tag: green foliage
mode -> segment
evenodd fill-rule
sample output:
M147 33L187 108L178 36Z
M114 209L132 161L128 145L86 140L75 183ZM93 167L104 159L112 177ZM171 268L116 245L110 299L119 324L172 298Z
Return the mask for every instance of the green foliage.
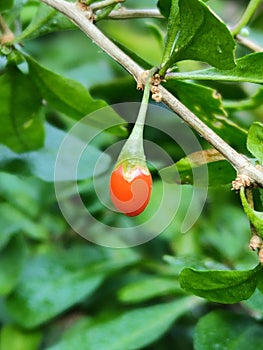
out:
M2 127L0 133L1 142L5 144L16 152L23 152L39 148L42 146L44 138L43 121L40 113L41 101L41 97L39 93L35 88L29 76L22 73L15 67L12 66L7 68L6 72L0 78L0 93L2 100L0 107L0 115Z
M248 202L246 197L244 188L241 188L240 193L241 200L244 210L246 213L250 221L257 231L260 236L263 237L263 212L260 212L253 209Z
M57 155L61 144L66 136L66 133L62 130L55 127L47 123L45 126L46 133L45 144L38 152L28 152L25 154L19 154L12 152L7 147L0 146L1 156L0 162L2 170L11 173L23 175L32 175L45 181L52 182L54 181L54 173ZM78 171L75 177L68 174L64 176L64 180L74 180L76 178L80 180L89 178L95 175L98 175L106 170L110 163L110 157L103 153L97 148L91 145L85 149L78 165ZM73 147L73 141L77 142L77 146L82 145L76 138L72 137L72 146L63 159L63 165L69 169L72 163L72 158L76 156L77 152L77 147ZM94 170L93 170L99 157L103 161L103 166ZM85 166L89 163L89 167Z
M39 5L36 13L29 25L24 30L15 40L17 42L27 39L31 39L59 30L64 30L73 28L72 23L60 13L59 13L53 9L42 3Z
M177 162L169 167L161 169L160 173L163 179L169 183L175 183L190 184L202 187L210 186L213 187L225 185L230 185L232 180L235 175L234 170L228 162L224 160L211 160L209 163L204 160L201 163L189 160L189 156L181 159ZM202 177L201 174L206 170L208 170L208 180ZM178 173L179 171L180 179L178 179ZM197 177L194 177L194 173ZM198 173L200 173L199 177Z
M4 0L6 1L2 1L0 5L0 12L3 11L8 10L13 6L14 0Z
M227 311L213 311L201 319L198 323L195 331L194 344L196 350L207 350L215 348L215 344L218 349L231 349L235 350L240 349L244 350L251 348L251 342L253 338L253 346L261 347L261 339L262 325L254 320L250 317L245 315L240 315Z
M206 62L215 67L229 69L233 68L235 65L233 51L234 53L235 44L231 34L224 23L219 20L202 1L196 0L173 0L171 7L171 14L168 20L168 27L167 46L173 50L169 52L169 58L163 62L165 69L169 68L175 63L179 61L189 59L202 61Z
M251 126L249 130L247 141L247 146L249 151L257 158L261 165L262 163L263 165L263 124L258 122L254 122Z
M153 179L153 193L147 209L140 215L132 218L113 211L109 199L108 188L110 172L118 152L119 143L132 128L126 122L134 119L138 106L126 102L142 100L142 92L137 90L134 78L79 30L66 16L40 1L0 1L0 40L7 30L4 22L15 35L14 41L0 44L0 345L2 350L149 349L203 350L220 349L246 350L262 348L263 288L263 272L257 254L262 261L262 245L253 252L248 249L251 230L263 239L263 192L261 188L241 189L239 194L230 190L237 173L234 167L193 130L189 137L182 132L184 125L178 117L152 105L149 109L145 131L147 156ZM151 69L154 64L166 80L162 85L230 146L256 164L263 164L263 135L262 112L263 54L241 44L243 34L236 40L229 29L234 26L232 13L243 13L249 1L158 0L158 5L150 0L125 0L126 9L159 8L164 18L134 19L115 21L106 18L111 9L123 11L123 3L96 10L95 25L143 69ZM258 11L247 27L247 41L262 47L262 11ZM77 228L84 228L83 237L102 241L105 247L90 242L73 231L71 221L63 216L60 208L69 213ZM61 144L65 151L60 161L65 169L54 179ZM123 237L131 246L121 249L106 247L121 242ZM132 247L137 232L147 243ZM58 185L62 188L59 203L56 194ZM73 162L78 161L77 169L71 169ZM82 215L79 200L88 218ZM97 5L97 1L90 1L91 7ZM79 135L73 132L78 125Z
M123 254L112 254L110 264L105 255L88 247L76 246L71 249L70 252L52 252L29 257L18 286L17 290L7 300L7 307L10 313L17 323L27 328L33 328L50 319L92 294L104 280L107 275L117 269L122 268L136 261L136 257L128 251L124 251ZM27 297L30 293L30 299Z
M263 60L263 53L259 52L257 53L253 53L242 57L236 60L236 66L232 69L224 69L224 66L220 69L216 68L212 68L204 69L196 71L185 72L181 72L175 73L173 77L177 79L189 79L202 80L229 81L242 82L263 83L263 70L262 66Z
M153 342L169 329L173 322L190 308L194 305L197 305L201 302L191 297L186 297L178 301L142 308L127 312L113 320L89 327L89 323L86 332L81 333L77 332L73 332L60 343L56 346L49 349L52 350L65 350L85 346L86 350L101 349L106 347L113 350L130 349L139 349ZM129 330L129 335L127 338L127 330Z
M238 302L249 298L253 293L257 284L257 274L260 267L254 268L256 269L245 271L216 271L210 270L202 271L188 268L183 270L180 275L180 281L182 288L199 296L214 302L219 302L229 304Z

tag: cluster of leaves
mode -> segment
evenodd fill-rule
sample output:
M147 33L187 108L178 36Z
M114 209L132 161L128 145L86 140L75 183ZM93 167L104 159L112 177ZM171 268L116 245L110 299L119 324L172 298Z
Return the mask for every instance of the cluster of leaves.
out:
M38 1L11 0L0 3L0 12L11 29L22 28L11 45L2 45L0 53L0 166L0 250L0 342L2 349L27 350L46 349L55 350L80 349L191 349L193 341L196 350L209 350L218 345L222 349L240 349L261 347L260 335L263 329L259 319L263 317L263 273L255 255L247 250L250 231L248 222L240 206L237 196L229 191L234 172L227 162L205 149L206 161L200 160L200 154L194 154L189 158L182 158L181 152L174 144L158 133L158 144L169 151L176 163L160 171L163 180L174 184L177 180L175 169L179 171L183 185L180 206L176 216L160 237L140 247L119 250L92 245L73 233L58 209L52 181L57 152L67 130L84 116L88 127L105 130L84 155L78 172L79 190L90 212L108 224L124 227L131 227L151 217L162 198L163 186L158 175L154 174L153 198L143 216L132 219L109 211L98 201L92 181L93 176L98 177L97 186L105 187L105 172L109 172L109 160L102 151L121 137L126 136L125 121L114 110L98 119L93 112L114 102L138 101L140 97L133 82L118 66L102 53L61 14ZM152 20L147 28L145 21L135 20L136 25L103 21L96 24L145 68L157 63L167 74L167 88L212 129L238 150L262 164L263 125L258 121L262 100L262 87L245 83L259 84L263 82L263 53L249 53L240 47L235 51L235 42L225 23L218 19L203 0L158 0L158 6L166 19ZM208 200L203 215L186 235L180 235L181 225L192 197L191 177L193 168L208 166L209 176ZM256 209L251 208L243 194L242 201L247 215L259 234L263 235L262 213L263 199L262 191L256 190ZM147 1L127 1L127 6L147 6ZM173 208L174 192L166 196L167 208ZM156 141L155 131L145 128L150 140ZM225 13L225 1L218 1L218 12ZM88 229L94 235L98 234L98 228L94 222ZM250 28L252 34L262 30L260 24ZM64 194L65 199L73 197L68 187ZM262 16L260 12L254 23L261 23ZM104 166L94 167L99 158ZM237 302L235 311L227 306ZM196 325L193 340L191 335L193 325ZM77 209L72 205L69 209L74 213ZM75 156L73 148L68 159ZM67 28L73 31L57 33ZM233 82L227 86L222 81ZM208 144L200 140L206 149ZM164 119L159 123L169 123Z

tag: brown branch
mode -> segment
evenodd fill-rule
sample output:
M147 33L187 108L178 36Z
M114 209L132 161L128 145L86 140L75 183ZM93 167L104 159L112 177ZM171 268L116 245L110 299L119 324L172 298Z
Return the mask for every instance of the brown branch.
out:
M109 18L110 19L123 19L142 18L164 18L161 14L158 9L127 9L123 7L121 7L121 8L117 10L113 10L105 19Z
M236 37L235 38L238 43L245 47L246 47L252 51L257 52L263 52L263 48L260 46L256 44L250 40L246 38L241 36L242 35L236 35Z
M160 86L160 91L162 95L162 101L176 113L226 158L232 165L236 169L238 173L246 175L263 188L263 172L259 169L255 167L242 155L235 150L204 123L168 91L164 87ZM79 3L72 3L61 0L40 0L43 2L53 7L64 14L84 32L95 43L110 56L127 70L135 79L137 81L143 72L143 69L127 55L121 50L110 40L93 24L85 17L85 13L77 4Z

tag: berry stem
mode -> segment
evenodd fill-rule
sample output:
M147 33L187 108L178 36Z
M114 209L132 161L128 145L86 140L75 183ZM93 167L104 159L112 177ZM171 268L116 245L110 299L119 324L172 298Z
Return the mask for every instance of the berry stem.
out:
M139 159L144 162L145 161L145 157L143 145L143 133L144 127L148 106L150 93L151 81L152 75L156 72L157 68L155 67L148 71L147 79L145 80L143 97L141 103L137 119L132 131L130 135L122 149L118 158L116 165L117 166L125 160L129 158Z

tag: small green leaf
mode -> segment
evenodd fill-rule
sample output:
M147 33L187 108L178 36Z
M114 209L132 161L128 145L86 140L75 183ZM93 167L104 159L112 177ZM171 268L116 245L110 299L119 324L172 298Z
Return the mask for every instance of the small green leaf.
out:
M42 339L42 335L40 331L36 330L36 331L26 332L13 325L5 325L2 329L0 334L1 344L1 349L3 350L7 349L18 350L38 350Z
M170 67L176 62L189 59L202 61L206 62L215 67L223 69L231 69L235 66L234 55L235 43L231 34L227 27L202 1L196 0L178 0L179 10L180 22L179 26L176 20L173 25L176 26L177 36L173 35L176 39L168 62L164 62L164 70ZM173 31L174 28L169 24L172 21L169 21L168 31ZM172 5L171 9L175 7Z
M249 221L252 223L256 230L259 235L263 238L263 212L260 212L255 210L251 208L247 201L245 193L245 189L242 187L240 190L240 195L242 204L245 212L248 217Z
M9 147L16 152L23 152L36 149L42 146L44 139L44 133L42 115L39 113L41 105L41 96L29 76L22 73L15 67L9 66L5 73L0 78L0 94L1 98L0 111L0 123L1 121L0 138L1 142Z
M214 302L225 303L229 304L238 302L242 300L247 299L253 294L257 284L257 274L261 266L259 266L251 270L242 271L214 270L197 270L189 268L184 269L179 276L179 280L182 288L189 292Z
M128 284L119 291L119 297L120 301L127 303L136 303L145 301L157 297L177 293L181 293L181 289L179 285L177 280L169 278L161 277L151 277L149 276L140 281L133 282Z
M257 158L262 165L263 165L263 124L259 122L254 122L251 126L248 133L247 142L247 147L250 152Z
M42 95L53 107L75 119L79 119L92 112L98 109L107 106L105 102L98 100L93 100L88 91L84 87L84 86L74 80L63 77L43 67L30 57L26 57L28 62L31 75L39 89Z
M30 39L36 38L36 37L44 35L57 30L64 30L74 28L73 23L64 16L64 15L50 7L45 4L41 3L38 7L38 9L35 15L29 25L24 30L20 35L15 38L15 42L21 42L21 40Z
M15 235L9 242L1 252L0 255L0 267L1 265L0 274L0 295L6 295L10 293L17 283L21 273L25 256L25 248L23 238L19 235Z
M157 5L159 9L162 14L163 15L168 18L169 16L170 11L171 3L173 0L159 0L157 4ZM210 1L208 0L201 0L204 2ZM177 1L178 3L178 0L174 0Z
M123 131L119 125L125 123L123 119L118 116L118 114L111 109L103 110L99 113L92 114L92 112L107 106L106 102L99 100L94 100L91 96L88 91L83 85L76 81L68 78L63 77L51 71L40 65L34 60L31 57L27 56L27 60L29 65L30 74L31 74L43 97L51 106L63 113L75 119L80 119L85 117L85 123L92 126L103 130L109 128L114 127L117 125L119 133L123 134Z
M226 67L222 67L222 69L212 68L188 72L180 72L172 73L171 78L180 80L184 79L191 80L202 80L225 81L242 82L263 83L263 52L258 52L247 55L236 60L236 66L232 69L223 69Z
M48 350L68 350L84 348L87 350L96 350L100 349L115 350L132 349L134 350L143 348L162 336L172 325L175 320L188 311L202 302L198 299L191 297L186 297L173 302L133 310L125 313L112 320L92 326L88 323L85 331L82 326L82 333L78 329L69 336L53 347Z
M213 349L224 350L237 350L260 349L262 346L262 335L263 329L262 325L252 318L248 316L227 311L214 311L201 318L196 327L194 337L194 350L209 350Z

